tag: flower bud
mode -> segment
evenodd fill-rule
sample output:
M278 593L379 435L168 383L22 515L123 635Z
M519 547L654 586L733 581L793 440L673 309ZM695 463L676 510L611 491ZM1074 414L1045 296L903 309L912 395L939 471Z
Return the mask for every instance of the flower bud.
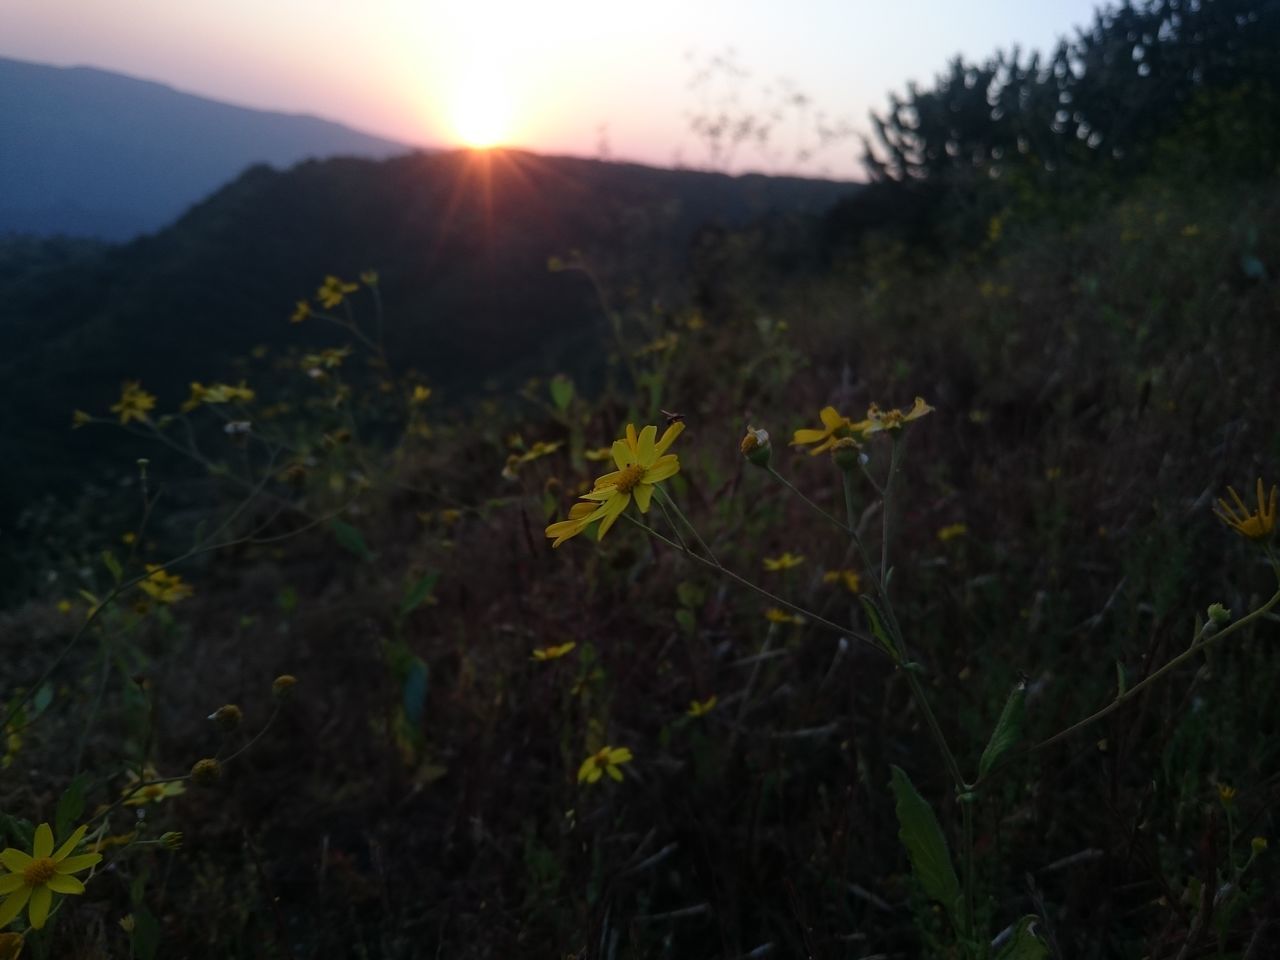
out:
M295 676L288 674L279 675L273 682L272 687L272 694L279 699L283 699L292 694L297 681Z
M747 432L741 442L740 447L742 453L753 465L764 468L769 465L771 454L771 448L768 431L748 426Z
M1256 836L1251 839L1250 845L1253 854L1257 855L1267 850L1268 846L1268 838L1261 836Z
M1215 603L1210 605L1207 612L1210 622L1220 626L1228 623L1231 619L1231 612L1220 603Z
M227 732L233 731L239 727L243 718L241 709L236 704L226 704L219 708L207 718L218 724L220 728Z
M859 463L859 456L860 444L851 437L844 437L835 441L832 450L832 458L838 468L845 472L852 471Z
M205 786L215 785L222 777L222 765L214 758L205 758L196 762L193 766L190 774L192 781L198 785Z

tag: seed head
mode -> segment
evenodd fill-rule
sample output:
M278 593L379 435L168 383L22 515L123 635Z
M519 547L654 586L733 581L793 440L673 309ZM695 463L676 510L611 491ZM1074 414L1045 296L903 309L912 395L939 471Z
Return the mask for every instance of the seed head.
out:
M214 758L205 758L198 761L193 765L190 776L195 784L203 786L210 786L216 784L222 777L222 765Z

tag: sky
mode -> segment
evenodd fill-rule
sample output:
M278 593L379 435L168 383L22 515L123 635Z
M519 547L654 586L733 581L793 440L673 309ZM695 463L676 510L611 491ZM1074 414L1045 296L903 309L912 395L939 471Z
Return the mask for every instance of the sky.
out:
M1045 51L1093 17L1093 0L786 0L541 0L446 2L415 0L0 0L0 56L64 66L95 66L244 106L313 114L419 146L513 145L545 153L602 156L648 163L857 178L862 174L855 135L818 143L816 126L867 133L869 113L912 80L927 84L957 52L976 60L1013 45ZM778 115L765 146L716 151L693 128L693 120L727 111L734 117Z

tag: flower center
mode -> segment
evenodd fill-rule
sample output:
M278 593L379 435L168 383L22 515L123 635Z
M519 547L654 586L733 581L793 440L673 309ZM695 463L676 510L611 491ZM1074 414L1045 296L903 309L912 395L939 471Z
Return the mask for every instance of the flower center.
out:
M26 886L31 887L44 886L56 874L56 863L52 858L46 857L32 860L23 870L23 879Z
M646 472L644 468L636 463L621 470L616 483L616 488L619 493L628 494L643 480Z

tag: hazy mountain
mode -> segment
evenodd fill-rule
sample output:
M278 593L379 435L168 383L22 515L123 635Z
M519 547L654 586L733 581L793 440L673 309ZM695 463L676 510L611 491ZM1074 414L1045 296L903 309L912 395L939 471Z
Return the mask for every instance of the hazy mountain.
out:
M344 155L382 157L408 152L409 146L373 136L316 117L248 109L181 92L164 85L92 68L60 68L0 58L0 231L126 239L162 227L254 163L288 166L307 158Z
M447 396L460 396L486 382L600 364L606 327L590 281L579 272L548 272L548 257L580 249L617 293L629 285L648 298L682 281L694 237L705 227L737 227L754 222L791 223L801 214L817 218L856 184L751 175L741 177L503 151L407 155L384 161L340 159L307 162L287 171L253 167L158 234L113 247L27 241L0 247L0 446L6 469L0 477L0 512L57 479L76 481L95 474L94 457L128 457L115 430L68 431L73 407L105 413L125 378L140 378L169 411L187 396L187 382L229 376L228 362L259 344L298 346L334 342L332 328L320 323L289 324L295 300L309 297L326 273L352 278L367 267L379 270L388 321L386 343L394 365L417 367Z

